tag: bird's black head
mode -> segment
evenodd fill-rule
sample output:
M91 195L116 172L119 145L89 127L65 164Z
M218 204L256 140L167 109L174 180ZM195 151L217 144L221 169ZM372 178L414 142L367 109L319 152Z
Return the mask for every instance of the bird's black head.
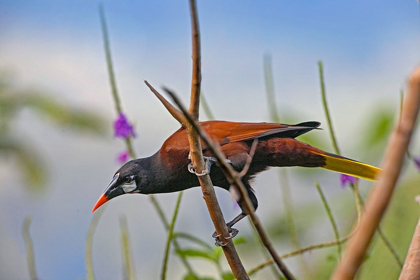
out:
M123 165L115 174L110 183L105 191L99 199L94 207L92 213L99 207L111 199L124 194L141 193L142 171L142 160L132 160Z

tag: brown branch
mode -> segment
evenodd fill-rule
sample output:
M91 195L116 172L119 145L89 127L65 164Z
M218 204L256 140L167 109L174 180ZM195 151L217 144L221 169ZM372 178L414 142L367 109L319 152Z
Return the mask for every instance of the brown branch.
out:
M200 36L198 17L198 14L195 0L190 0L191 27L192 29L192 58L193 62L192 69L191 94L190 105L189 111L195 121L199 119L199 105L200 99L201 77L201 59Z
M198 16L195 0L190 0L190 9L192 32L192 59L193 57L191 92L190 111L193 117L193 123L198 123L201 79L200 35L199 31ZM198 178L207 207L217 233L223 236L230 236L222 213L215 194L214 188L209 175L198 176ZM186 128L190 145L190 152L192 163L197 174L202 174L206 169L202 153L200 138L196 131L191 127L191 123L186 123ZM237 279L249 279L231 239L223 248L224 253L233 273ZM185 117L185 112L183 112Z
M200 83L201 85L200 60L200 47L198 21L196 5L194 0L190 0L190 8L192 25L193 47L193 72L190 109L194 117L193 123L198 121ZM200 140L198 135L185 120L185 116L183 115L154 89L151 85L146 82L146 84L164 105L172 115L175 118L186 128L190 145L190 152L194 168L198 174L202 174L205 169ZM211 180L209 175L197 176L202 189L204 199L206 203L217 233L227 237L229 234L224 218L217 200ZM234 246L232 241L229 240L223 250L233 273L237 279L249 279Z
M420 221L419 219L408 253L402 271L400 275L399 280L401 280L420 279Z
M169 102L151 85L145 80L144 82L155 95L161 102L173 117L184 127L186 126L187 122L184 115L175 107Z
M224 155L211 140L187 111L181 103L177 96L167 89L164 89L173 99L185 116L190 124L199 135L213 155L216 157L221 168L225 174L229 182L234 186L231 187L237 187L241 195L241 202L244 207L246 212L250 217L257 231L262 242L274 260L277 266L283 273L286 279L294 279L292 274L284 264L274 249L267 235L254 211L253 206L250 200L247 192L242 182L239 178L238 173L228 164ZM221 239L227 236L222 234ZM196 170L199 174L202 170Z
M347 247L347 251L343 258L342 262L338 265L331 279L354 279L355 276L362 262L371 240L380 223L382 217L389 203L397 180L400 174L402 163L408 147L420 106L420 66L412 74L409 81L408 92L403 105L403 110L400 121L396 126L389 141L382 166L382 171L366 202L365 213L360 223L359 228L354 237L350 241Z

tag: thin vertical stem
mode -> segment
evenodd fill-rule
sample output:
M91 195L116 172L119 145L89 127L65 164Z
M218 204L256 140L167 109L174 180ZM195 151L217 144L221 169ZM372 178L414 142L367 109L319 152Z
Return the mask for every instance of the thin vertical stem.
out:
M267 54L265 55L264 56L264 72L266 89L268 105L270 114L272 121L276 122L276 123L280 122L279 114L278 113L276 108L275 95L273 78L272 71L272 60L271 55Z
M37 280L39 279L37 275L36 269L34 252L32 239L31 238L29 230L31 223L32 220L30 216L26 216L24 220L22 228L22 233L26 248L27 262L29 274L31 280Z
M179 209L180 203L182 198L183 192L180 192L178 196L171 223L169 227L168 234L168 236L166 244L164 258L162 268L161 279L164 280L166 279L167 266L169 257L170 246L173 235L174 226L176 221Z
M340 238L337 226L332 214L331 210L324 195L320 186L318 182L315 182L315 185L323 203L325 209L329 218L330 222L332 226L336 242L337 242L337 248L339 259L341 256L341 246L339 242Z
M127 221L125 216L121 216L123 217L120 217L121 239L122 250L124 267L124 279L130 280L134 280L135 278L135 272L131 255L130 248L130 243L128 234L128 230Z
M117 113L122 113L122 108L117 88L113 65L108 33L106 22L106 19L103 7L101 4L99 7L99 11L104 42L104 46L105 50L109 76L110 85L111 85L113 99L116 107ZM170 229L169 228L169 224L167 219L159 203L153 194L147 195L151 201L161 220L166 230ZM136 155L132 146L131 137L129 137L124 139L126 146L127 150L129 151L131 158L135 159ZM184 256L179 256L183 264L191 275L196 276L191 266L188 262ZM180 244L173 238L173 242L176 249L180 249Z
M320 80L321 93L324 110L326 117L329 129L332 142L334 149L337 154L341 154L340 153L336 139L334 132L330 115L327 102L326 95L325 85L324 81L323 66L322 61L318 61L319 72Z
M326 99L325 87L322 61L318 62L319 69L321 89L321 93L323 102L323 106L326 116L331 138L335 152L339 155L341 155L338 146L334 132ZM351 183L351 187L355 195L356 206L358 218L358 223L360 222L363 204L363 201L358 190L358 181L356 181L356 184ZM391 243L383 233L382 229L378 225L378 231L380 238L384 241L385 245L389 250L394 257L398 265L401 266L402 262L399 258L394 247L393 247ZM403 92L401 92L401 97L400 112L402 115L402 110ZM401 116L400 114L400 120Z
M122 107L118 92L113 64L112 59L108 34L108 32L104 10L102 3L99 6L99 12L102 30L104 43L104 47L106 56L107 66L112 93L117 113L120 114L122 113ZM134 150L132 146L131 137L127 137L124 141L125 141L126 145L131 157L135 158Z
M297 250L301 248L297 231L296 224L294 216L294 210L289 186L287 173L287 169L279 169L278 173L281 181L280 186L281 186L283 203L285 210L286 218L290 236L290 240L294 249ZM276 105L275 93L274 86L272 66L272 58L270 54L266 54L263 61L264 67L265 84L266 86L267 102L272 122L280 123L280 117ZM299 256L298 259L300 265L306 276L309 276L308 268L302 256ZM274 271L278 273L279 272L273 268L273 272Z
M206 99L202 91L200 95L201 103L202 107L206 115L209 120L214 120L214 116L211 111Z
M92 257L93 238L95 230L104 211L106 207L106 205L105 205L96 211L95 210L94 216L90 224L87 235L86 240L85 248L86 252L85 260L86 264L87 280L95 280L95 277L93 267L93 255Z

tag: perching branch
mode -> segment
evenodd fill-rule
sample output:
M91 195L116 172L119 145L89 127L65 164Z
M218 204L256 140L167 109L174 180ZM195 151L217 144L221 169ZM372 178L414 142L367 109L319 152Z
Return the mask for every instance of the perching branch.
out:
M362 262L371 240L390 201L395 185L400 173L404 157L408 148L420 106L420 66L410 76L407 94L403 105L403 109L400 122L395 127L388 144L382 166L382 171L367 200L365 209L365 213L360 223L358 230L348 244L347 251L343 258L342 262L338 265L331 279L354 279L355 276Z
M420 220L419 220L414 233L413 237L404 265L403 269L400 275L399 280L403 280L420 279Z
M193 123L198 122L198 117L200 96L201 74L199 29L198 26L198 18L195 0L190 0L190 8L192 27L193 70L192 80L190 112L194 116ZM203 197L207 205L209 212L217 233L222 237L228 237L229 233L222 213L216 197L212 183L209 174L201 176L197 176L203 193ZM202 153L200 139L197 133L192 127L190 123L186 123L185 127L187 131L190 145L190 153L193 165L195 170L198 174L202 174L206 170ZM233 273L237 279L249 279L236 251L232 241L229 240L223 250L229 264ZM184 124L183 118L179 116L178 110L174 110L173 106L169 106L165 99L160 97L156 90L152 90L175 118L182 124ZM148 85L151 90L152 88L150 85Z
M188 112L186 110L177 97L170 90L164 89L172 98L184 114L190 124L199 135L206 145L207 147L217 159L221 169L225 174L229 182L232 186L237 188L241 195L241 202L244 207L246 212L250 217L259 234L261 240L269 252L278 267L283 273L286 279L294 279L292 274L284 264L274 249L267 235L254 211L253 206L250 200L247 192L242 182L239 178L238 173L228 164L224 155L210 139ZM228 235L222 235L221 237L223 238ZM201 170L197 171L201 173Z

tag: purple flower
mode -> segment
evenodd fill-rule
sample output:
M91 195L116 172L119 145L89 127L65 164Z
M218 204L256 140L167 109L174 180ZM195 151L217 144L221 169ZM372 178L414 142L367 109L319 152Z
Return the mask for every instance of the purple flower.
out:
M124 152L120 152L117 157L117 159L118 163L122 164L126 162L128 159L130 155L128 151L122 151Z
M420 155L416 157L413 159L413 160L418 170L419 169L420 171Z
M135 137L135 135L133 127L128 121L126 117L123 113L120 113L117 119L115 120L114 124L114 128L115 132L113 136L122 138Z
M341 185L344 188L348 182L350 184L355 184L357 179L357 178L354 177L349 175L343 174L342 173L340 177Z

